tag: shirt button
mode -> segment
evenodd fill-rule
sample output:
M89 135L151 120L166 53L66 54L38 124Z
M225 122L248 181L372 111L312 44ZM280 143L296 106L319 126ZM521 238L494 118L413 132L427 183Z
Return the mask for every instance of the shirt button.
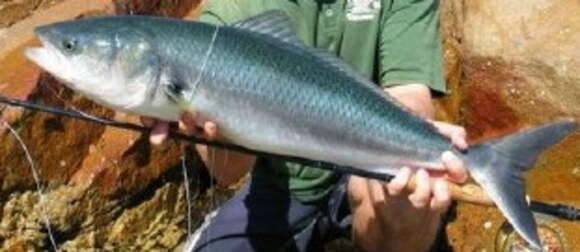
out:
M328 17L332 17L334 14L334 13L332 9L328 9L325 11L325 15Z

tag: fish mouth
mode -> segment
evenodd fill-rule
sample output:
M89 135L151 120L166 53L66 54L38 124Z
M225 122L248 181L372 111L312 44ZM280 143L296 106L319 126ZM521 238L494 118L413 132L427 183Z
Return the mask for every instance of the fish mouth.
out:
M47 33L46 28L41 27L34 30L37 37L41 41L41 46L35 47L29 47L24 50L24 54L27 58L47 71L51 72L52 68L57 65L60 58L59 51L51 42Z
M26 48L24 52L25 56L30 60L36 63L37 64L42 66L41 62L42 62L41 58L45 58L48 50L46 47L29 47L31 48Z

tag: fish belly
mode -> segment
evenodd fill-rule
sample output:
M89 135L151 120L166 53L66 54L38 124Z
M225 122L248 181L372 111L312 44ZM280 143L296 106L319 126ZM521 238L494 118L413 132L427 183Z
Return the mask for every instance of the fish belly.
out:
M272 108L265 109L266 105L259 106L260 102L250 102L250 97L234 99L225 95L208 97L195 97L195 106L200 116L216 122L220 135L232 142L250 149L268 152L283 155L293 156L322 161L369 170L381 173L394 174L401 166L421 167L438 170L442 168L440 162L429 158L404 156L396 155L401 151L385 149L380 149L372 146L362 145L358 142L353 141L347 136L313 130L317 126L296 118L283 117L283 113L272 111ZM392 143L391 148L397 148L397 143ZM325 124L321 120L315 124Z

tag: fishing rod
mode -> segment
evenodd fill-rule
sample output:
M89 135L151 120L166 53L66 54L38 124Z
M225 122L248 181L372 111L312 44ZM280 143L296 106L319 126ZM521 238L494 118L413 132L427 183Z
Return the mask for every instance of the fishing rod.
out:
M170 131L168 137L179 140L229 150L241 152L252 155L286 160L308 166L311 166L339 173L358 176L387 182L391 180L394 176L386 174L382 174L347 166L341 166L327 162L313 160L292 156L281 155L249 149L242 146L214 141ZM151 129L137 124L116 121L72 110L15 99L0 95L0 102L9 105L62 116L119 128L136 131L148 134ZM449 183L449 189L453 199L466 202L483 205L494 206L493 202L481 187L473 184L459 185L453 183ZM552 204L530 200L529 205L530 210L536 212L568 220L580 220L580 209L572 206L561 204ZM408 187L415 188L415 182L412 180Z

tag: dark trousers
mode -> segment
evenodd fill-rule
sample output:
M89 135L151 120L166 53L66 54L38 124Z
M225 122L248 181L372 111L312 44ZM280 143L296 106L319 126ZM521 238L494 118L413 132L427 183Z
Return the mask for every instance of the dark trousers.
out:
M325 242L341 235L349 235L350 229L350 218L346 190L346 177L342 178L327 198L315 204L307 204L291 197L288 191L275 186L265 177L253 176L239 192L215 212L207 216L205 222L190 239L185 251L223 252L232 251L240 252L253 251L323 251Z

